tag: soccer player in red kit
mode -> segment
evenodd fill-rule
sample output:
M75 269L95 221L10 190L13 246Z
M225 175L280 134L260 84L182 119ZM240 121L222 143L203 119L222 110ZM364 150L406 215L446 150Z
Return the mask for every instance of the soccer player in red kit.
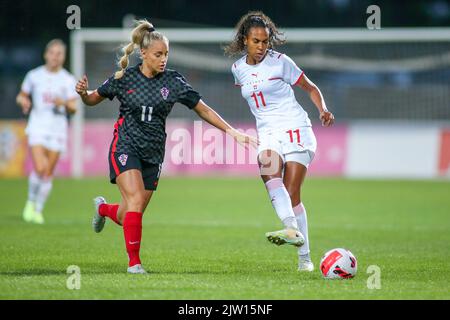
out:
M132 41L123 48L124 53L119 62L121 69L103 83L97 90L88 91L88 83L86 75L78 81L76 89L86 105L96 105L106 98L117 98L121 103L109 154L110 180L118 185L122 198L120 204L107 204L103 197L94 198L96 209L93 220L94 231L99 232L103 229L106 216L123 227L126 247L129 258L128 273L146 273L142 266L139 255L142 232L142 216L157 186L165 151L165 121L175 103L179 102L193 110L205 121L230 135L240 143L246 145L256 145L256 138L241 133L233 128L202 100L200 94L192 88L181 74L174 70L166 69L169 53L169 41L164 35L154 29L153 25L145 20L141 20L132 32ZM136 48L140 48L142 63L128 68L128 57Z

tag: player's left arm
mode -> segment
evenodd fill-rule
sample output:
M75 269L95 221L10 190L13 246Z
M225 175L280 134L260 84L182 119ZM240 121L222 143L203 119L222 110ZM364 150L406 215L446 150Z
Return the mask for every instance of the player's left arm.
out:
M53 103L57 106L64 106L66 109L67 113L72 114L74 114L76 111L76 104L77 98L74 98L66 100L59 98L55 98L53 101Z
M192 109L197 113L199 117L213 126L226 133L233 137L237 142L243 145L248 144L253 145L255 148L257 145L257 140L255 137L244 134L240 132L234 128L230 125L223 119L210 107L204 102L200 99L196 106Z
M309 94L311 100L319 111L320 116L319 116L323 126L328 127L334 124L334 116L327 108L325 101L321 92L319 88L318 88L304 73L296 84L296 85Z

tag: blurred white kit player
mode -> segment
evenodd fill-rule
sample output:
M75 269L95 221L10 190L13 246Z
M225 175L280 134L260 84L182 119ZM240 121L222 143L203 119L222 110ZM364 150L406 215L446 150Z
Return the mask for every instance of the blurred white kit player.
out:
M53 100L57 98L64 100L69 100L77 98L78 96L75 90L76 80L67 70L61 69L56 72L51 72L44 66L40 66L28 72L22 84L21 89L24 92L31 95L33 106L31 110L26 129L26 133L28 137L28 142L30 146L41 145L50 150L64 153L67 147L68 123L66 109L64 106L58 106L54 104Z
M28 199L23 212L24 221L42 224L44 222L42 211L47 198L52 188L52 178L54 169L61 153L65 152L67 147L68 127L67 112L73 113L76 109L76 100L78 96L75 90L76 80L71 74L62 67L65 59L65 45L61 40L55 39L48 43L44 55L46 64L29 71L26 75L16 100L24 114L29 114L26 131L33 161L33 170L29 177Z
M307 113L296 100L292 87L298 83L303 76L303 72L287 55L269 49L262 62L252 65L247 63L247 55L233 63L232 70L235 81L235 85L240 87L242 95L247 101L251 111L256 119L259 143L258 154L265 150L273 150L282 158L283 164L289 161L298 162L307 168L313 159L317 145L315 136ZM309 263L307 269L311 270L313 264L310 264L308 230L306 212L302 203L293 208L287 191L283 184L282 179L276 178L266 182L266 188L271 198L272 204L278 216L288 230L292 229L300 231L301 235L296 235L304 238L304 243L299 245L298 252L300 257ZM280 241L277 232L265 234L272 242L275 237L275 243L281 244L290 242ZM273 172L263 173L261 174L273 174Z

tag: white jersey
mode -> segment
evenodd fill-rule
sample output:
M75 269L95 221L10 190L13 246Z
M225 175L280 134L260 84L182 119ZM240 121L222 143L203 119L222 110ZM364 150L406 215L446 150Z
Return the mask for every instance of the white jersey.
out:
M235 62L232 67L232 71L235 81L235 85L241 87L242 96L246 99L254 116L255 115L258 134L265 134L277 131L301 127L311 127L311 122L307 113L296 100L293 90L291 86L296 84L303 75L303 71L287 56L275 51L269 51L264 59L259 64L253 65L247 64L245 56Z
M27 135L38 134L45 134L55 136L67 136L68 123L66 115L66 110L64 106L56 106L52 101L56 98L60 98L64 100L68 100L78 97L75 90L76 82L75 78L66 70L62 69L57 72L51 72L47 70L45 66L40 66L28 72L21 86L21 90L32 96L32 108L30 114L26 131Z

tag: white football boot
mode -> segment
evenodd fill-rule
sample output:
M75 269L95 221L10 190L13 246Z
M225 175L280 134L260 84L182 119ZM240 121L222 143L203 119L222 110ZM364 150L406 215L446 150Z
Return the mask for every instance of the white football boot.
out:
M280 231L269 232L265 234L266 238L271 242L278 245L288 244L293 245L297 247L301 247L304 243L305 240L303 235L299 231L295 229L287 228L288 229L278 230Z
M305 272L310 272L314 271L314 264L313 264L309 255L310 254L307 254L302 256L300 255L299 254L298 267L298 271Z
M128 266L127 272L131 274L147 274L147 273L144 268L143 268L141 264L136 264L136 265L129 267Z
M104 227L106 219L106 218L100 215L99 212L99 208L101 204L106 204L106 200L103 197L99 196L95 198L94 197L94 201L95 211L92 222L92 226L95 232L98 233L102 231Z
M22 215L24 220L27 222L33 222L34 217L35 213L34 208L35 207L35 203L31 201L27 201Z
M32 221L37 224L44 224L44 218L42 213L40 212L35 211L34 214L34 216Z

